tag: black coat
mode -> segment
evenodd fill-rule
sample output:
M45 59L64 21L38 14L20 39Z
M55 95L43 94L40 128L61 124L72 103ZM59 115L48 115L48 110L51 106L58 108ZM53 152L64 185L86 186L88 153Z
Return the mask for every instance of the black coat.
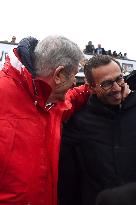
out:
M94 96L90 98L88 103L81 111L77 113L64 125L62 142L60 156L59 185L59 191L60 205L94 205L98 193L103 190L125 184L131 182L136 181L136 93L132 92L121 105L123 106L113 106L115 107L105 106Z
M96 201L96 205L136 205L136 183L131 183L129 184L128 184L111 189L108 189L101 192L100 193L97 198Z

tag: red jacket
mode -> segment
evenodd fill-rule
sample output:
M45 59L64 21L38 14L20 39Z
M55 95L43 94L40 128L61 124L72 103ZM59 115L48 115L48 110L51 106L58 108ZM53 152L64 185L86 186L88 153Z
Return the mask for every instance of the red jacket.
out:
M51 87L40 81L35 81L34 84L30 74L25 68L20 72L13 67L8 58L4 68L0 73L0 129L1 127L0 134L0 205L6 205L10 204L15 205L57 205L57 190L58 168L58 162L61 131L61 122L72 114L74 110L79 108L84 104L88 96L87 89L83 86L74 89L68 92L66 101L58 104L45 107L46 101L51 91ZM35 91L35 87L38 89Z

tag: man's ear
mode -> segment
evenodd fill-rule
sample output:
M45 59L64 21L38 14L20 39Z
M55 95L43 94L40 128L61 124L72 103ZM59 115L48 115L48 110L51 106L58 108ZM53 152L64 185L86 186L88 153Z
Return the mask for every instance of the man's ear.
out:
M65 78L64 77L64 66L58 66L55 70L53 76L53 78L56 84L59 84L63 82Z

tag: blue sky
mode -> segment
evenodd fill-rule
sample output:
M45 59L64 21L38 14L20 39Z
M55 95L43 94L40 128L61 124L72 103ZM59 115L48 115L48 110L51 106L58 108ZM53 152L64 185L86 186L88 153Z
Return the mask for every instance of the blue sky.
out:
M128 52L128 57L132 59L136 59L136 34L135 23L136 15L135 8L136 8L134 0L117 0L50 0L34 0L36 1L29 0L25 0L21 1L17 0L4 0L0 2L0 9L1 7L0 15L1 23L0 40L10 40L13 35L17 36L17 41L20 41L24 37L31 35L39 39L41 39L49 35L55 35L53 34L63 35L69 38L74 41L83 49L90 39L96 47L99 42L106 50L111 49L112 51L117 50L117 52Z

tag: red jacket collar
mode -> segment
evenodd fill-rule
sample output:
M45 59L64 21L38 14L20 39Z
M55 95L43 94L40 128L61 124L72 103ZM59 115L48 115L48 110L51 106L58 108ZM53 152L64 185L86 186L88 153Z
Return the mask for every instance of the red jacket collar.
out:
M37 104L43 108L45 108L45 105L49 96L51 92L51 87L43 81L39 80L36 80L32 78L32 76L25 67L23 67L21 68L21 72L11 65L9 56L7 57L4 65L3 72L8 76L14 79L14 80L19 82L29 93L33 99L36 104Z

